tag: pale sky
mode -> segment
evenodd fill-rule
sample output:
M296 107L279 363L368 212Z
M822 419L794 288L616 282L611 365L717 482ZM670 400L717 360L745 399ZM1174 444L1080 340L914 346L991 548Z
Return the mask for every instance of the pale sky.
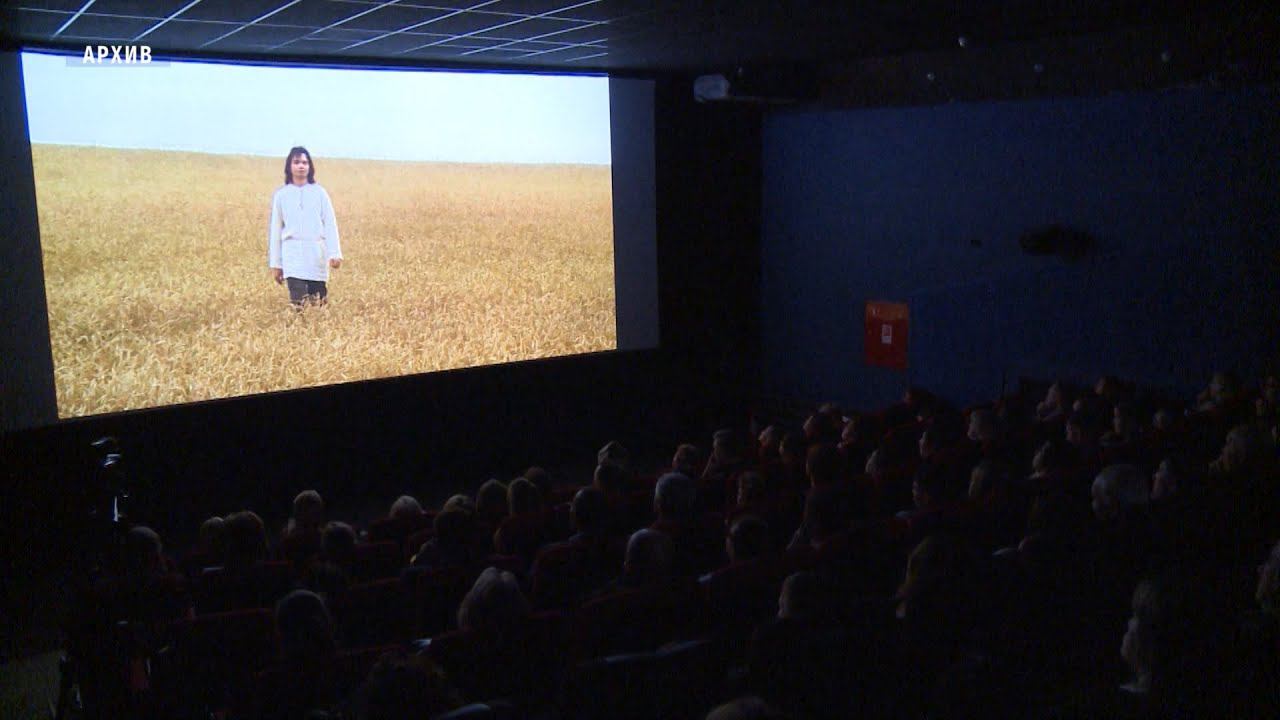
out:
M171 61L156 65L85 66L79 57L22 52L22 60L31 142L279 156L295 145L305 145L315 156L425 161L611 164L608 77L390 70L317 69Z

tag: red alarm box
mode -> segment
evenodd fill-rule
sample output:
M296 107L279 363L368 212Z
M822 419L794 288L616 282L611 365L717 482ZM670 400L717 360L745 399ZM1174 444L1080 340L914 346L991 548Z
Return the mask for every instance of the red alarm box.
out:
M866 305L864 342L866 362L868 365L900 369L908 368L907 346L909 323L908 304L879 301L868 301Z

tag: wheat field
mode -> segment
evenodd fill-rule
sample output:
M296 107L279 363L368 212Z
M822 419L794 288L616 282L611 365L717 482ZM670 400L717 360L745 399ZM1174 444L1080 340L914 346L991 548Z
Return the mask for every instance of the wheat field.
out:
M616 348L610 169L606 166L549 166L406 162L315 158L316 179L332 196L345 260L330 273L328 306L292 311L286 288L270 280L267 267L267 230L272 192L283 182L284 158L45 145L32 145L59 416L63 418L335 383Z

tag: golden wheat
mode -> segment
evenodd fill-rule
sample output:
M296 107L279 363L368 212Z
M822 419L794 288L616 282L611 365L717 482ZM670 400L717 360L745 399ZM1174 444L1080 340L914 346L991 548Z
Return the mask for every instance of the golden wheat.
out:
M296 314L288 307L287 290L268 279L266 241L270 196L283 180L283 159L34 144L33 153L59 416L65 417L616 348L610 169L596 166L542 166L401 162L316 158L317 178L333 197L345 261L331 273L329 305Z

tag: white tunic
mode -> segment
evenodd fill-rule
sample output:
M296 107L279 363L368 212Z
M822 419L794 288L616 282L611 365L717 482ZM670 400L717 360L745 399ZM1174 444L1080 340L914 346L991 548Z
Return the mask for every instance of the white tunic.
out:
M326 191L319 184L311 183L299 186L291 183L280 187L273 195L269 234L269 268L282 268L285 277L327 282L329 274L328 259L342 259L338 230L331 201Z

